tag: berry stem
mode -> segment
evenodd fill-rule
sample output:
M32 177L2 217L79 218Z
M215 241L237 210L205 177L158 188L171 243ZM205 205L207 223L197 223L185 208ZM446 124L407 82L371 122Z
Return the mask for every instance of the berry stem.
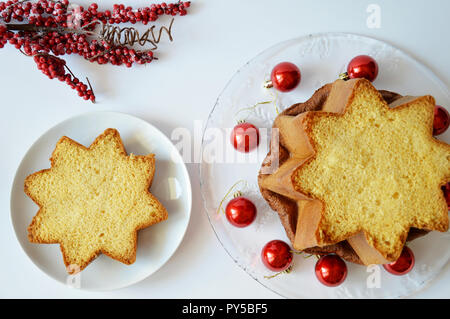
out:
M264 276L264 278L269 279L271 279L280 275L281 274L287 274L291 272L292 270L292 265L290 266L286 269L282 271L278 272L273 275L268 276Z
M95 103L95 94L91 84L88 77L86 77L87 82L89 86L90 91L92 92L92 96L94 96L94 100L90 100L93 102L91 103Z

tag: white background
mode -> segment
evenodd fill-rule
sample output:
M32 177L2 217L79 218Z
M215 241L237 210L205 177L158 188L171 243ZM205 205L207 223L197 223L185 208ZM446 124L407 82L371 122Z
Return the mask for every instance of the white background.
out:
M174 42L163 41L156 55L161 59L145 67L139 66L131 68L91 64L77 56L68 56L66 60L76 75L89 77L97 96L98 103L92 104L81 99L67 86L55 80L51 81L38 71L32 59L25 56L9 45L0 51L0 90L1 94L0 139L1 158L0 201L0 297L63 298L279 298L251 278L235 264L219 244L208 222L199 191L198 164L188 164L193 188L193 209L190 224L183 242L175 254L163 268L142 282L128 288L110 292L88 292L71 289L52 280L34 266L22 250L15 237L10 218L9 198L11 185L20 160L34 141L50 127L74 115L93 110L106 110L126 112L149 121L170 137L173 128L184 127L193 130L194 122L206 119L217 97L236 70L261 51L278 42L310 33L333 31L348 32L371 36L388 42L404 50L423 63L438 75L450 87L450 44L448 40L450 28L450 2L446 0L415 1L411 0L362 1L282 1L194 0L187 17L176 17L173 28ZM428 287L414 297L450 297L450 263L442 274ZM368 28L366 22L368 15L366 9L373 2L381 7L381 27L374 29ZM126 0L127 5L149 5L146 1ZM102 0L100 8L112 7L113 0ZM167 23L169 19L159 19L156 24ZM83 5L89 1L77 1Z

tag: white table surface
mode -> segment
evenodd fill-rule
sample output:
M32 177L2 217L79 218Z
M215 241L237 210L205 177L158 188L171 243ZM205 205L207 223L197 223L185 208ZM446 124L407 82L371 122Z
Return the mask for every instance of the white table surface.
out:
M15 236L10 219L10 191L15 172L22 157L34 141L50 127L71 116L93 110L106 110L126 112L144 119L156 126L169 137L174 128L183 127L193 130L195 121L205 121L219 94L236 70L261 51L278 42L306 34L331 31L350 32L374 37L391 43L404 50L433 70L446 84L450 86L449 34L450 30L450 2L446 0L415 1L411 0L311 1L264 0L252 1L224 0L194 0L189 16L176 17L173 29L174 42L161 45L159 54L160 60L145 67L138 66L131 68L93 65L77 56L67 57L67 62L76 74L88 76L95 87L98 104L86 103L67 87L55 80L51 81L38 71L32 59L26 57L10 46L0 50L0 90L1 94L0 145L4 155L0 157L1 170L0 189L0 239L1 251L0 276L0 297L15 298L279 298L279 296L260 285L235 264L220 245L209 224L199 192L198 164L188 164L193 190L193 208L191 220L184 241L169 262L155 274L133 286L112 292L87 292L69 288L51 279L34 266L22 250ZM450 263L432 284L413 297L450 297ZM371 2L381 7L381 28L368 28L366 9ZM129 5L146 4L143 0L126 0ZM113 0L102 0L100 9L113 4ZM78 1L83 5L89 1Z

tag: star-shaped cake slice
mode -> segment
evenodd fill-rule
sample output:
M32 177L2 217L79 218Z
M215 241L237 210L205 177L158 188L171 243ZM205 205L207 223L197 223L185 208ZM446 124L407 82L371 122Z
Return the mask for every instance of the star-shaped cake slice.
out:
M365 264L381 263L396 260L399 256L411 227L429 230L446 231L448 227L448 209L440 187L450 180L450 145L433 138L432 131L435 101L431 96L408 97L389 107L369 81L362 79L346 81L337 80L321 112L308 112L295 116L280 116L275 124L279 131L280 139L292 155L277 171L266 179L264 184L269 189L295 200L298 205L297 227L293 247L300 250L315 246L323 246L347 240Z
M25 192L40 208L28 228L29 240L36 243L60 243L65 265L73 269L83 270L95 257L102 253L126 264L131 264L136 260L137 231L164 220L168 217L166 209L149 191L155 171L155 161L154 154L143 156L127 155L118 131L114 129L108 129L97 138L88 149L67 137L62 137L58 142L50 160L51 168L36 172L25 179Z

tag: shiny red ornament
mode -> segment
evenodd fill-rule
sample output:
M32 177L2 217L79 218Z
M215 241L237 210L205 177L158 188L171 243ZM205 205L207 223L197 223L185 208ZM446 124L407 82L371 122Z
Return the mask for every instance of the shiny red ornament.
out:
M442 186L442 188L444 195L448 208L449 211L450 209L450 183L445 184L447 185Z
M273 69L271 73L271 80L269 86L273 86L276 89L282 92L289 92L297 87L301 80L301 73L299 69L295 64L288 62L283 62L276 65Z
M351 60L347 67L347 74L350 79L359 78L365 78L370 81L373 82L376 78L378 74L378 65L376 61L371 57L367 55L359 55Z
M281 240L272 240L266 244L263 248L261 252L261 258L264 265L269 269L275 272L280 272L286 270L291 264L293 259L293 255L290 246L285 242Z
M413 253L411 249L405 246L402 251L401 255L400 256L395 262L388 264L384 264L383 267L390 273L396 275L404 275L410 272L414 266L415 262L415 258Z
M336 287L344 282L347 276L347 267L345 262L337 255L332 254L323 256L318 260L315 266L315 272L317 277L320 282L326 286L332 287Z
M436 105L434 111L433 131L433 135L439 135L445 132L448 128L450 124L450 115L448 111L443 107L438 105Z
M248 199L244 197L240 196L231 200L227 205L225 210L226 216L229 222L233 225L240 228L245 227L251 224L255 219L257 211L256 206Z
M234 127L231 133L230 140L235 149L241 152L248 152L256 148L259 144L259 132L258 128L251 124L246 122L242 122L244 123L240 123Z

